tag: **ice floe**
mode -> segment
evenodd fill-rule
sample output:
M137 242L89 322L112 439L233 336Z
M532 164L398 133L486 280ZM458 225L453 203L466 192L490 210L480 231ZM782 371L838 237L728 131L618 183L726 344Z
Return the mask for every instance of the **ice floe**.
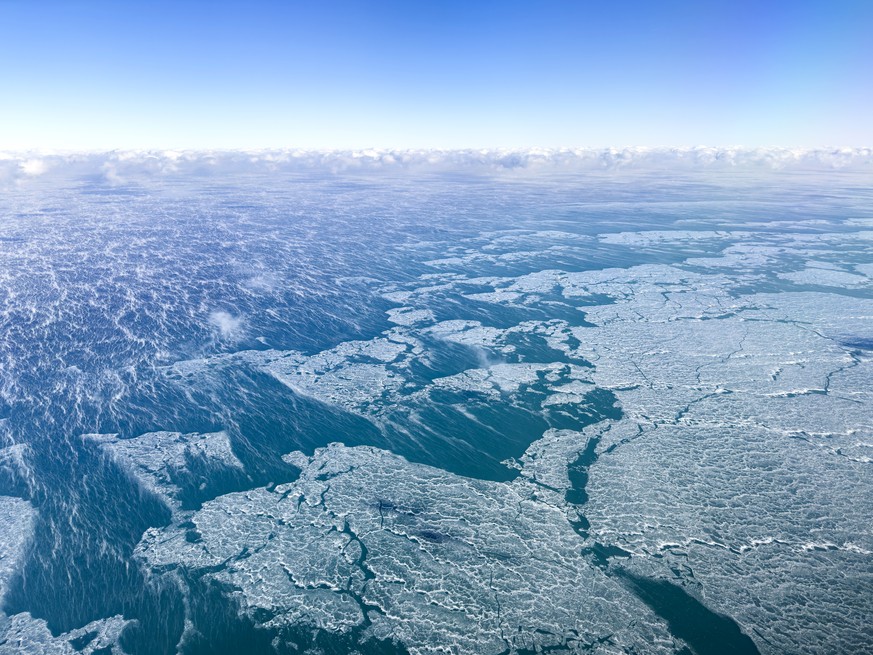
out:
M562 510L531 497L530 490L454 476L438 469L410 463L386 451L369 448L347 448L337 444L318 451L312 459L298 454L290 459L303 469L299 482L224 496L208 503L191 519L199 536L193 542L182 532L149 531L138 550L153 567L182 566L197 575L206 574L240 591L244 612L269 615L266 625L280 629L300 622L318 629L341 631L360 630L360 639L396 639L414 653L468 652L495 653L519 649L564 648L572 652L627 652L633 649L649 652L672 652L672 640L656 618L640 603L628 599L620 584L586 565L580 553L580 542Z

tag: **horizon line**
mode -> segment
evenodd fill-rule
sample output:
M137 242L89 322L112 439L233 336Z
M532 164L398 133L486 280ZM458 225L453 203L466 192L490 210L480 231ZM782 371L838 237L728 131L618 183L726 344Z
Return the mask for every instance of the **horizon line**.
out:
M816 148L751 147L640 147L588 148L418 149L360 149L340 150L292 149L206 149L176 150L172 149L92 151L0 151L0 181L20 181L57 175L115 184L146 179L155 180L186 175L194 177L230 175L328 172L333 173L450 173L529 175L566 173L695 171L818 172L872 172L873 168L873 147Z

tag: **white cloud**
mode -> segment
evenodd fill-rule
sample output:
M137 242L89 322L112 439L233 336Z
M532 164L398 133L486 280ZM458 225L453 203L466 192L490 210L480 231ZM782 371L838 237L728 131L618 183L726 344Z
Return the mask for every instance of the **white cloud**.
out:
M146 182L185 176L260 175L309 172L330 174L349 173L363 174L379 172L404 173L455 171L486 175L534 175L554 173L649 172L742 170L763 171L822 171L873 172L873 148L838 149L730 148L695 147L685 148L431 150L374 150L324 151L302 150L222 151L118 151L103 153L34 154L0 153L0 178L22 180L38 175L97 180L113 185Z
M19 163L19 167L24 174L30 176L37 176L45 173L48 169L48 165L44 159L35 158L22 161Z
M236 317L225 311L216 311L211 313L209 319L211 324L217 328L221 337L225 339L234 339L239 337L243 328L244 322L241 317Z

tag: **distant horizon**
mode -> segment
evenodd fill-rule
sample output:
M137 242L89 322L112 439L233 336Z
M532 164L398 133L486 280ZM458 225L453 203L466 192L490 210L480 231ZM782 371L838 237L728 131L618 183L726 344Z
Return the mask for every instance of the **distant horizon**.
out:
M701 146L685 148L637 148L493 149L351 149L347 150L271 149L232 150L208 149L175 150L171 149L51 152L0 152L0 182L20 183L29 179L54 178L89 180L94 183L113 185L174 179L251 175L342 173L380 174L459 173L482 175L596 174L605 172L654 173L753 171L757 173L785 172L873 174L873 148L722 148Z

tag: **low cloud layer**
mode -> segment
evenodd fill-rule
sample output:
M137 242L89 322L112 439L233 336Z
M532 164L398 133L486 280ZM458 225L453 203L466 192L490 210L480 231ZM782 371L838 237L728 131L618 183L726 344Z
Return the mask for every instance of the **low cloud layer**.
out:
M79 179L96 183L115 184L183 176L207 177L231 174L359 173L364 174L375 172L418 173L462 172L487 175L527 175L615 171L640 172L713 170L873 172L873 148L822 149L744 148L693 147L689 148L558 149L489 150L376 150L336 151L287 150L269 151L115 151L103 153L0 153L0 181L23 181L54 176Z

